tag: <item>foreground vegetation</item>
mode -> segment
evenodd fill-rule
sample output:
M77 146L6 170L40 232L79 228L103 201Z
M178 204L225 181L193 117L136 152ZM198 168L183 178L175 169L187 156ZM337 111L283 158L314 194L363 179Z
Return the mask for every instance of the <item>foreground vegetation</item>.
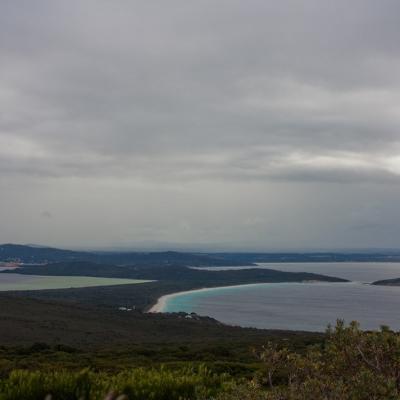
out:
M236 386L226 393L221 394L219 400L340 400L373 400L400 399L400 335L383 326L379 332L362 332L355 321L347 327L340 320L334 330L328 329L326 342L320 348L312 347L303 355L290 351L286 348L279 348L272 344L267 344L259 354L260 359L264 362L264 372L255 376L250 384Z
M217 371L200 365L192 366L181 364L176 366L123 369L122 371L86 370L79 372L64 369L57 372L49 370L11 370L0 379L0 400L38 400L50 395L52 399L72 400L83 399L90 400L104 399L107 393L114 392L113 398L123 394L129 399L176 400L180 399L257 400L369 400L400 399L400 335L384 327L378 332L361 332L356 322L346 326L339 321L336 327L328 330L324 341L315 343L300 351L294 349L284 342L270 342L253 354L257 367L251 377L230 375L221 370Z
M136 369L131 371L127 371L112 375L104 373L96 373L85 370L78 373L64 371L52 372L13 371L8 378L0 381L0 400L34 400L50 398L66 400L81 399L99 400L104 399L107 393L113 392L116 396L123 394L132 400L152 399L157 400L204 399L213 397L219 392L223 391L228 381L227 376L214 374L204 368L196 369L186 369L178 371L171 371L163 369L155 370Z

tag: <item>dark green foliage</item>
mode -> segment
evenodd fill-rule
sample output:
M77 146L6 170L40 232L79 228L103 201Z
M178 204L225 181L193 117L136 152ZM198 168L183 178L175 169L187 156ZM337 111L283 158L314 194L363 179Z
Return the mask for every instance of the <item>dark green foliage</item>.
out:
M157 344L142 344L118 346L95 351L72 349L67 347L67 351L61 351L59 345L54 345L48 350L33 353L32 346L0 349L0 376L6 376L12 369L24 369L49 371L56 369L78 371L88 366L93 370L98 371L117 372L138 367L150 368L165 365L169 368L179 369L186 365L205 365L214 372L221 373L226 372L233 376L242 377L251 377L259 370L262 365L254 356L253 348L261 346L262 340L253 343L245 342L232 342L228 341L217 343ZM299 351L304 351L304 341L300 336L289 343ZM270 337L270 339L280 343L279 337ZM313 343L317 343L319 336Z

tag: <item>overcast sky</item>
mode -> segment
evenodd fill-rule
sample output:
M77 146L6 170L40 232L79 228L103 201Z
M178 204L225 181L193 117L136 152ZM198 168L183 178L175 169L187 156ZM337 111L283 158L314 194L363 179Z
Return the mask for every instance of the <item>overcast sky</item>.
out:
M0 242L37 243L63 247L190 248L217 250L335 249L344 248L400 248L400 2L396 0L168 0L137 1L133 0L0 0Z

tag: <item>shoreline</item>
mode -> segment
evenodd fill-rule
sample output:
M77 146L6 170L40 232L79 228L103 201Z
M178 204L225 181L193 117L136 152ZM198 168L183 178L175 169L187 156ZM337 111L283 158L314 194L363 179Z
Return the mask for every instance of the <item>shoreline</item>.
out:
M245 284L233 285L224 286L208 287L201 288L172 293L163 295L157 299L156 303L151 306L145 313L163 313L168 301L170 299L195 292L202 292L215 290L220 289L225 289L243 287L247 287L263 285L267 284L288 283L303 283L307 284L324 283L328 283L330 282L313 280L311 281L287 282L269 282ZM334 282L337 283L353 283L350 281L348 282Z

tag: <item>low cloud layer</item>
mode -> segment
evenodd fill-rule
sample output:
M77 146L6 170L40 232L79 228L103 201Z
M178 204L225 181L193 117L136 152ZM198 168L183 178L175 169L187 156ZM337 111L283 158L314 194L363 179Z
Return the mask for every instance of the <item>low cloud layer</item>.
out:
M0 6L0 141L1 241L36 242L68 246L197 246L207 248L269 249L286 248L399 247L400 221L396 211L400 180L400 31L398 21L400 6L398 0L337 2L311 0L263 1L151 1L52 1L4 0Z

